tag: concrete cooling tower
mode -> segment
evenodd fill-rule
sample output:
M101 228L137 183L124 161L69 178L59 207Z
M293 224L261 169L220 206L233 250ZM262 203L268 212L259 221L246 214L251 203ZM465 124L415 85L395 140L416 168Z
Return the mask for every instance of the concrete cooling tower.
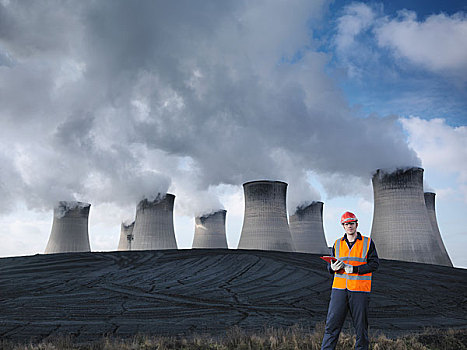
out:
M118 251L127 251L132 250L132 244L134 239L133 232L135 222L134 222L130 224L121 223L121 229L119 242L118 247Z
M290 230L295 248L296 252L318 254L329 254L329 248L328 248L324 232L323 223L323 202L317 201L305 206L301 206L297 207L295 213L289 217L289 222Z
M244 184L245 209L244 214L244 220L240 239L238 249L255 249L259 250L294 251L294 247L287 220L286 201L286 194L287 184L279 181L253 181Z
M216 248L227 249L228 247L226 237L225 223L226 219L226 210L220 210L213 213L195 217L195 230L192 248Z
M445 253L441 251L432 228L425 204L423 188L423 169L415 167L407 169L401 169L388 173L380 169L372 177L374 196L374 210L371 237L374 241L380 258L425 263L441 265L445 260Z
M156 199L152 201L144 198L137 206L136 217L133 232L134 240L132 246L132 250L150 250L177 249L177 245L175 235L173 221L173 209L175 196L171 194L158 195Z
M54 209L54 215L51 233L45 250L45 254L75 252L90 252L90 247L88 231L88 219L91 204L80 202L72 202L60 201Z
M425 202L432 229L439 247L442 253L442 260L439 264L452 267L453 266L446 249L442 239L437 221L435 206L435 198L436 194L431 192L425 192L424 194Z

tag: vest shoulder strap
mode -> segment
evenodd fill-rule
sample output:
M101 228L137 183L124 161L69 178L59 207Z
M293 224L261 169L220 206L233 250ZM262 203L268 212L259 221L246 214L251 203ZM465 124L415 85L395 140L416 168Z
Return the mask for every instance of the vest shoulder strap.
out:
M363 236L363 245L362 254L361 258L366 258L369 247L370 242L370 238L365 236Z
M339 239L341 238L337 239L334 246L335 248L335 257L339 257L340 255L340 243L341 239Z

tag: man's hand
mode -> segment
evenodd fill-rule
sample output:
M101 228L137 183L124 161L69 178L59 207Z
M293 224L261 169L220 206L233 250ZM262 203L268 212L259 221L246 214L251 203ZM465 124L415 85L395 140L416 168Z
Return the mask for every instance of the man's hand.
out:
M352 265L346 264L345 265L344 269L346 273L351 274L349 273L354 273L353 270L354 272L354 267Z
M343 268L345 264L343 264L345 263L339 260L335 260L337 261L331 262L331 269L336 272L337 271Z

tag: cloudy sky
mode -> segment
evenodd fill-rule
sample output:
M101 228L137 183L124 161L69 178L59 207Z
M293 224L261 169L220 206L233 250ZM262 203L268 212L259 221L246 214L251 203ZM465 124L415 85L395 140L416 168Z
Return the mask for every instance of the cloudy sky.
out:
M43 253L50 233L53 207L57 200L78 200L91 203L90 234L92 250L116 250L121 221L134 219L136 203L143 197L167 191L176 195L175 226L179 248L190 248L194 230L194 215L225 207L229 247L237 247L243 218L243 182L260 179L288 181L288 212L303 201L323 200L326 237L330 245L342 233L338 221L342 212L349 209L359 215L362 233L370 234L372 215L371 174L378 168L422 166L425 170L426 189L436 192L439 227L455 267L467 267L467 258L463 248L467 242L467 230L462 218L467 214L467 8L462 1L356 1L297 0L109 1L24 1L0 0L0 219L0 257Z

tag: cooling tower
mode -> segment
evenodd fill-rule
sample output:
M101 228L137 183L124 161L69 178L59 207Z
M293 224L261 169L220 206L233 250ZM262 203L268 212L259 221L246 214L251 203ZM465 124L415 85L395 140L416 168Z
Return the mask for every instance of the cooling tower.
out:
M122 223L121 226L120 238L118 246L118 251L125 251L132 250L132 244L134 239L133 232L135 222L129 224Z
M216 248L227 249L228 247L226 237L225 224L226 214L226 210L220 210L213 213L196 217L195 220L195 230L192 248Z
M323 202L317 201L305 206L301 206L297 207L295 213L289 217L289 226L296 252L318 254L329 254L329 248L328 248L324 232L323 223Z
M374 205L374 211L371 237L374 241L380 258L442 265L445 254L440 249L432 229L425 204L423 188L423 168L415 168L401 169L388 173L380 169L373 175Z
M72 202L60 201L54 209L54 215L51 233L45 250L45 254L75 252L90 252L90 247L88 231L88 218L91 204L80 202Z
M253 181L244 184L245 209L244 214L244 220L240 239L238 249L252 249L265 250L288 251L294 251L294 248L287 220L286 201L286 194L287 184L279 181Z
M136 217L133 232L134 240L132 246L132 250L150 250L177 249L177 245L175 237L173 221L173 209L175 196L171 194L158 195L156 199L152 201L144 198L137 206Z
M438 264L452 267L453 266L445 247L440 233L439 228L437 221L435 206L435 198L436 194L431 192L425 192L424 195L425 202L432 229L439 247L442 253L442 259Z

